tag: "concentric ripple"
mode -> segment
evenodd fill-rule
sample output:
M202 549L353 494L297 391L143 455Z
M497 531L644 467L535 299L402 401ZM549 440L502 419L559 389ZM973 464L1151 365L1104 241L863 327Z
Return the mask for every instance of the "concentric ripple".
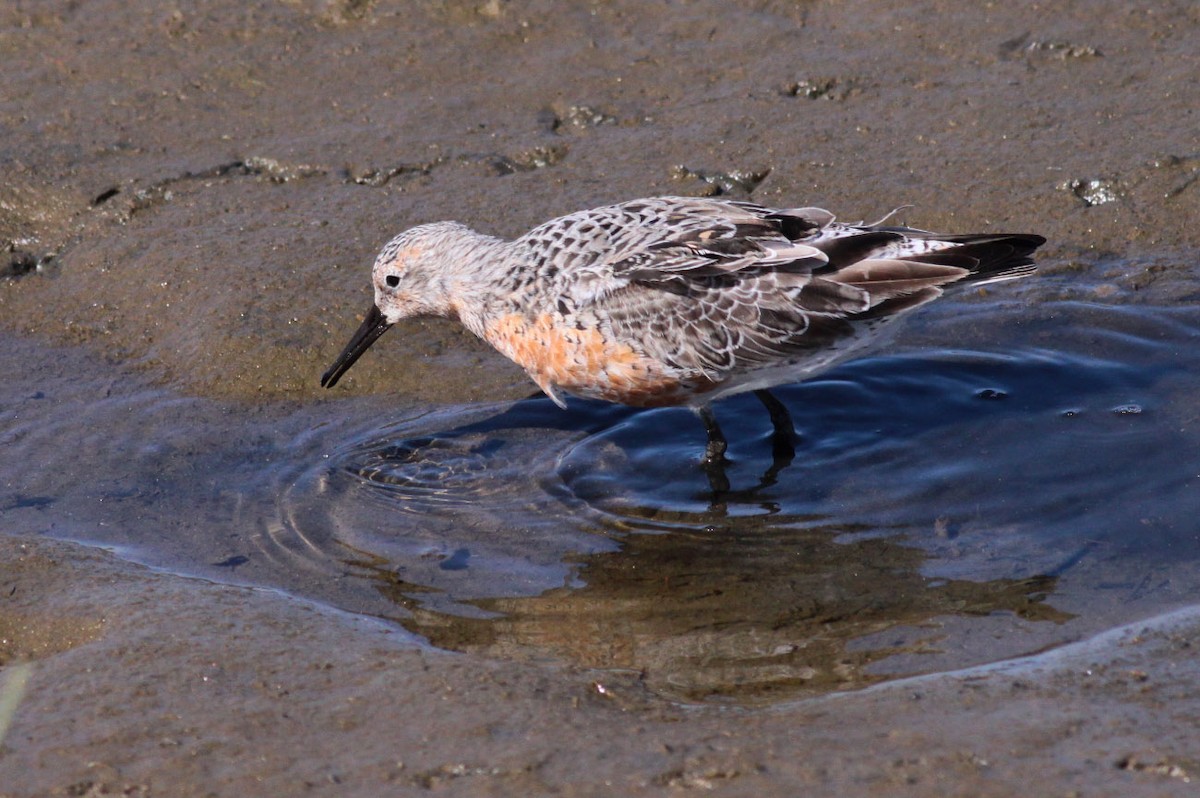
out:
M1154 371L1105 360L1037 351L1002 354L966 353L861 359L838 370L833 377L775 391L793 413L799 438L793 458L782 462L772 457L770 420L754 398L734 398L717 407L730 446L729 491L714 492L702 471L678 466L699 459L704 435L693 421L692 436L663 436L659 429L690 426L663 424L667 410L639 414L572 445L560 461L559 474L572 493L594 507L634 524L674 515L684 526L743 516L829 518L885 530L925 522L935 506L941 516L983 516L995 523L1048 522L1061 515L1073 516L1104 477L1099 464L1134 455L1143 463L1163 443L1154 436L1162 431L1129 400L1156 378ZM1119 479L1105 490L1127 492L1129 480ZM1036 453L1021 443L1021 438L1039 441Z
M472 436L453 439L422 437L407 439L397 443L372 441L352 452L343 460L346 471L382 491L405 512L420 513L454 509L476 504L505 490L505 484L493 476L512 467L499 450L503 448L480 433Z
M477 616L480 610L465 601L499 595L533 595L571 581L572 567L564 561L569 555L611 548L615 545L586 522L587 509L547 481L562 441L584 435L587 423L596 423L614 410L574 415L571 420L583 429L548 429L535 422L554 407L547 401L524 402L507 410L502 406L438 413L367 429L342 441L305 472L288 475L280 487L278 521L267 525L261 542L267 555L356 584L386 597L387 607L359 595L355 607L374 607L375 614L407 616L417 609L436 609Z
M1071 307L1086 323L1064 325L1062 317L1024 327L1022 339L998 353L964 347L859 360L777 394L793 413L799 437L792 459L773 454L769 417L754 398L733 398L715 407L730 443L729 488L716 490L700 463L704 428L686 409L636 411L581 402L564 413L545 400L446 411L339 433L334 447L280 484L277 517L262 537L264 550L293 569L299 564L324 576L341 606L395 619L437 646L513 658L554 658L589 666L640 673L643 685L678 700L756 703L867 684L889 676L955 668L1035 651L1200 593L1186 563L1200 559L1193 521L1200 513L1200 459L1179 441L1190 433L1192 378L1175 354L1196 337L1197 324L1182 314Z
M999 323L1014 314L986 303L964 313L947 302L916 318L905 337L914 350L847 363L816 380L778 390L800 433L793 456L773 452L768 416L754 398L733 398L714 407L731 442L726 488L698 466L704 443L703 426L685 409L638 411L578 401L565 413L543 398L506 405L399 410L384 396L242 414L229 407L144 386L88 382L85 361L9 391L0 508L9 531L84 539L148 564L210 579L276 588L347 610L393 620L435 646L499 657L552 660L605 669L671 699L755 704L859 686L899 675L947 670L1026 654L1183 605L1200 604L1200 381L1200 307L1140 308L1052 302L1021 309L1019 325Z

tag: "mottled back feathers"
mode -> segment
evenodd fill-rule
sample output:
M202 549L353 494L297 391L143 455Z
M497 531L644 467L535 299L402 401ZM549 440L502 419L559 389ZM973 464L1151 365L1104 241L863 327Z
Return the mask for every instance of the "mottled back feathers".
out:
M711 198L661 197L586 210L546 222L515 241L504 242L447 222L414 228L389 243L375 265L376 304L386 323L423 312L454 316L521 365L557 402L561 391L634 404L707 403L720 396L801 379L849 355L877 332L882 323L938 297L951 285L1021 277L1035 270L1030 255L1045 239L1027 234L941 235L900 226L837 223L831 213L817 208L773 209L750 203Z

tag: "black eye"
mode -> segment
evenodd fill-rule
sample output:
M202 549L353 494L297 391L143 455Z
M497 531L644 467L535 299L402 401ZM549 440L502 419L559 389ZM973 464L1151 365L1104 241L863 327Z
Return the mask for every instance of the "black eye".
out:
M388 286L393 288L397 287L400 281L399 275L391 274L385 277L385 281Z

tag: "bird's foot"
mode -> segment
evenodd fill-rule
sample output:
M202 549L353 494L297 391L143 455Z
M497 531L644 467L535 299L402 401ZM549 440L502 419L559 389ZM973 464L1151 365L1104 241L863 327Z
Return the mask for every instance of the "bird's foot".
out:
M729 462L726 456L726 452L728 447L727 442L723 439L716 439L710 438L706 446L704 455L701 462L702 466L706 468L715 467L724 467Z

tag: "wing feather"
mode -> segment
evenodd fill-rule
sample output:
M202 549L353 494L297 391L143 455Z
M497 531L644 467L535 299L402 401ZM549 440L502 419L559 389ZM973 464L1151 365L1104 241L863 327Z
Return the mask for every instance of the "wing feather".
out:
M815 208L776 210L754 204L713 198L664 197L594 209L548 222L513 244L527 247L566 322L599 329L622 341L635 341L648 355L680 371L716 380L735 372L803 358L806 351L828 348L841 338L856 335L856 322L883 319L933 300L954 283L1003 279L1024 275L1034 268L1028 255L1045 241L1038 236L999 234L943 236L907 227L837 223L831 213Z

